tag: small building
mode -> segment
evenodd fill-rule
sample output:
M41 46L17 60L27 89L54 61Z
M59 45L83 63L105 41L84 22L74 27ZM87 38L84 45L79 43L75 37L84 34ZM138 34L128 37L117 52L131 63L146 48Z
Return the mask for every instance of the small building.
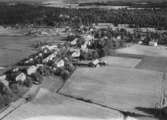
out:
M154 40L150 41L149 42L149 46L153 46L157 47L158 46L158 42L156 41L152 41Z

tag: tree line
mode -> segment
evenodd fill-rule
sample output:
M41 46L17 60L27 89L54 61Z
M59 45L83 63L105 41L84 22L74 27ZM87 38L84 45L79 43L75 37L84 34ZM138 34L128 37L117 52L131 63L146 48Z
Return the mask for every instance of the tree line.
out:
M127 9L111 10L94 8L86 9L80 9L64 8L60 8L48 7L25 4L8 5L3 3L4 4L0 4L0 25L10 25L23 24L21 25L30 24L38 25L55 26L64 26L69 25L74 26L85 25L89 25L93 23L100 23L98 22L107 23L112 23L116 25L121 24L128 24L133 27L152 27L162 29L167 29L167 9L140 9L142 10L135 9L131 10Z

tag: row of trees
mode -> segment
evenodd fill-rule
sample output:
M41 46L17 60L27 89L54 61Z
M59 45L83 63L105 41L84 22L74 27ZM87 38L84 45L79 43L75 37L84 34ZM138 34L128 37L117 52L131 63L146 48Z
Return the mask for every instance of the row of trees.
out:
M106 22L116 24L114 25L121 24L130 24L131 26L138 27L153 27L167 29L167 9L156 9L130 10L126 9L114 10L94 9L96 8L88 9L79 9L61 8L57 8L38 6L29 5L21 4L13 5L13 6L5 4L0 4L0 24L3 25L7 25L24 24L22 25L29 24L42 25L57 26L68 25L77 26L82 24L87 25L94 23L102 22ZM63 15L60 17L61 13ZM62 17L64 15L67 17Z

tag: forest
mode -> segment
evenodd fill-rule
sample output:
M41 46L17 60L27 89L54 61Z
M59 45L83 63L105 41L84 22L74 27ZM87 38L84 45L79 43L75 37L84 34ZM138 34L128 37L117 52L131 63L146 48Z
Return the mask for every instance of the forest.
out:
M167 2L163 1L164 2L160 1L162 2L150 2L152 1L148 2L134 2L130 1L132 2L124 1L106 1L108 2L104 1L106 2L92 2L86 3L88 2L79 3L79 6L94 6L92 5L98 6L102 6L100 5L107 6L128 6L130 8L166 8L167 6Z
M160 9L130 9L132 10L127 9L123 9L113 10L92 8L88 9L82 9L66 8L44 7L44 6L25 4L19 4L11 5L4 3L0 3L0 25L14 25L18 24L21 25L25 25L32 24L38 26L65 26L67 25L72 26L89 25L93 23L113 23L114 25L123 24L128 24L132 27L151 27L159 29L167 29L167 9L164 8Z

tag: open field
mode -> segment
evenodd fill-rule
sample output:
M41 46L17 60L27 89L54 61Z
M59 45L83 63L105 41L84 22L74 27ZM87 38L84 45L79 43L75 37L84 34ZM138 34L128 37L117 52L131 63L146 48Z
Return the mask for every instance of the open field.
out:
M88 69L90 68L79 69L74 73L69 81L68 81L60 92L61 93L68 96L72 96L75 98L79 98L92 101L94 103L105 105L110 107L114 109L120 109L125 111L134 112L140 113L140 111L137 112L137 107L150 108L154 108L160 99L161 84L162 74L158 72L148 71L143 70L131 69L115 67L100 67L102 68Z
M5 71L5 70L9 68L16 63L21 60L28 57L28 56L33 54L37 52L33 47L33 45L39 42L43 42L45 41L50 42L54 42L63 38L60 36L37 36L39 37L31 36L25 36L21 33L18 35L17 33L16 36L13 36L13 33L9 33L9 31L7 32L9 35L9 36L5 35L7 34L2 35L1 33L0 38L0 70L0 74Z
M100 59L104 60L102 61L106 61L107 65L115 66L119 66L124 67L133 68L141 62L141 59L130 58L122 57L107 56Z
M35 99L30 103L26 104L22 106L4 119L5 120L30 120L28 119L37 120L63 120L93 120L91 119L98 120L110 119L113 120L123 120L123 116L118 112L113 110L109 110L98 106L87 103L82 102L77 100L71 99L52 92L45 88L41 88L41 89L36 99Z
M30 39L29 37L25 38L27 37L12 37L14 36L10 37L4 36L5 37L0 37L0 66L4 67L12 65L18 61L28 56L33 53L33 51L31 47L30 49L30 44L32 44L29 39Z
M136 56L136 55L143 56L153 56L158 58L159 57L167 57L167 51L166 47L159 47L161 46L157 47L150 46L138 45L132 45L132 46L125 48L121 48L117 50L116 49L116 53L123 54L130 54Z

